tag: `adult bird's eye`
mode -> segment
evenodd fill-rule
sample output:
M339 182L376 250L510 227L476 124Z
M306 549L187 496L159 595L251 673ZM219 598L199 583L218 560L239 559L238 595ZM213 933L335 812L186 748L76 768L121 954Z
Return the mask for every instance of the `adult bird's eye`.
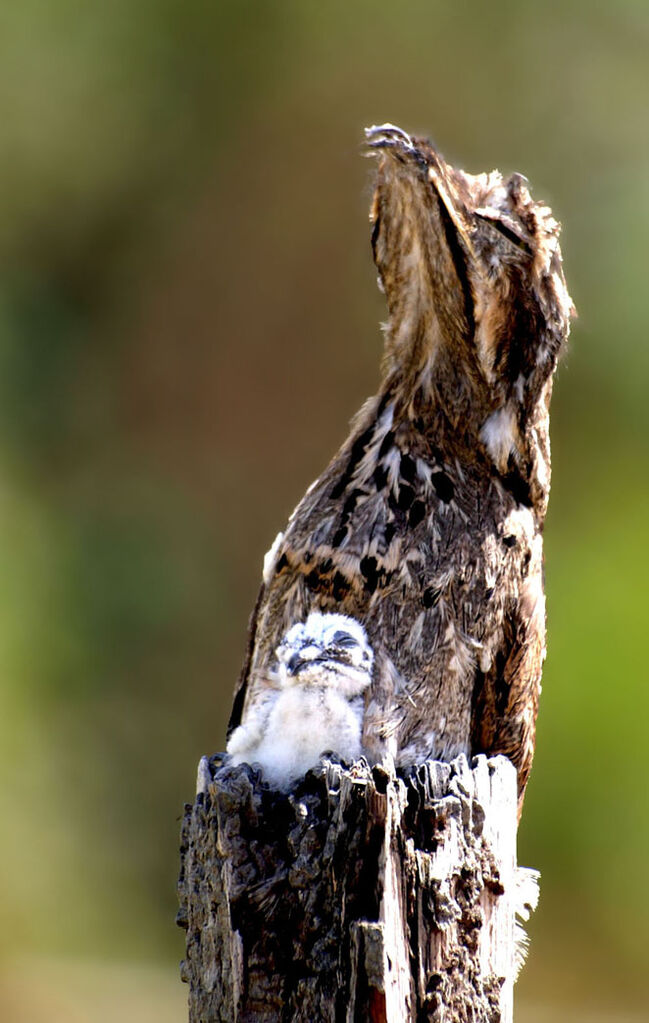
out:
M531 249L526 240L518 235L501 221L495 218L485 216L476 212L477 217L505 237L518 248L531 255Z

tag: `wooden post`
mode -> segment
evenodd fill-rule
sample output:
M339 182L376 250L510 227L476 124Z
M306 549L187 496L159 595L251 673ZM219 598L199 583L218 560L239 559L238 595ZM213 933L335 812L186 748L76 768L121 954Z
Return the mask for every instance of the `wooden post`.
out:
M516 771L507 759L477 757L470 766L462 756L450 764L428 761L402 779L390 760L371 769L363 759L348 768L326 758L288 795L267 790L256 770L245 764L230 768L224 755L200 761L198 794L193 805L187 804L182 830L179 924L187 929L187 950L181 973L189 985L189 1023L303 1021L307 1023L420 1023L512 1023L515 964L516 838Z

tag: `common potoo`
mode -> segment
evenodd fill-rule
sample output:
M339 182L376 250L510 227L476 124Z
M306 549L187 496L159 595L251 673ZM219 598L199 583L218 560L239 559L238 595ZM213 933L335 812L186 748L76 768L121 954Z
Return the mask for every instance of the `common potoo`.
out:
M364 692L362 747L370 759L389 750L403 767L429 758L450 759L461 753L506 754L517 767L521 803L531 765L545 641L542 535L550 485L549 402L558 357L567 336L572 305L563 276L557 224L547 207L532 200L525 179L517 173L505 180L498 172L473 176L449 165L430 143L386 124L366 130L368 146L378 157L378 176L370 215L372 250L388 309L382 386L355 417L347 441L304 496L266 558L263 583L251 621L248 654L235 695L230 728L245 722L266 699L277 671L276 651L287 631L314 611L349 615L364 626L374 655L372 681Z

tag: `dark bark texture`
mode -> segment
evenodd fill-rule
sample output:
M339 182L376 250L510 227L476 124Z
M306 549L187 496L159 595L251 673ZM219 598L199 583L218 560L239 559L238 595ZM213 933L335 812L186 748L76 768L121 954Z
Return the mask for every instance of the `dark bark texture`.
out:
M461 1023L511 1023L514 963L516 772L506 758L476 758L471 767L463 756L452 763L426 762L406 777L398 777L390 760L371 769L363 759L349 768L326 758L289 795L269 790L256 770L246 765L229 768L226 756L201 761L201 790L193 805L187 804L182 828L179 923L188 933L182 976L189 985L189 1023L225 1021L272 1023L357 1023L361 1021Z

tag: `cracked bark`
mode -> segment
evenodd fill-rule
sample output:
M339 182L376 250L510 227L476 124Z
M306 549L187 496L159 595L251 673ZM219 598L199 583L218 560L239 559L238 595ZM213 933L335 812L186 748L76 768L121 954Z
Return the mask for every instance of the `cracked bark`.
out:
M427 762L404 777L397 776L390 761L371 769L363 759L349 768L326 758L289 795L270 791L250 766L228 767L227 758L218 755L201 762L202 791L186 809L182 828L179 924L188 931L182 977L189 985L189 1023L303 1021L307 1023L408 1023L511 1023L515 966L516 772L507 759L477 757L470 766L462 756L450 764Z

